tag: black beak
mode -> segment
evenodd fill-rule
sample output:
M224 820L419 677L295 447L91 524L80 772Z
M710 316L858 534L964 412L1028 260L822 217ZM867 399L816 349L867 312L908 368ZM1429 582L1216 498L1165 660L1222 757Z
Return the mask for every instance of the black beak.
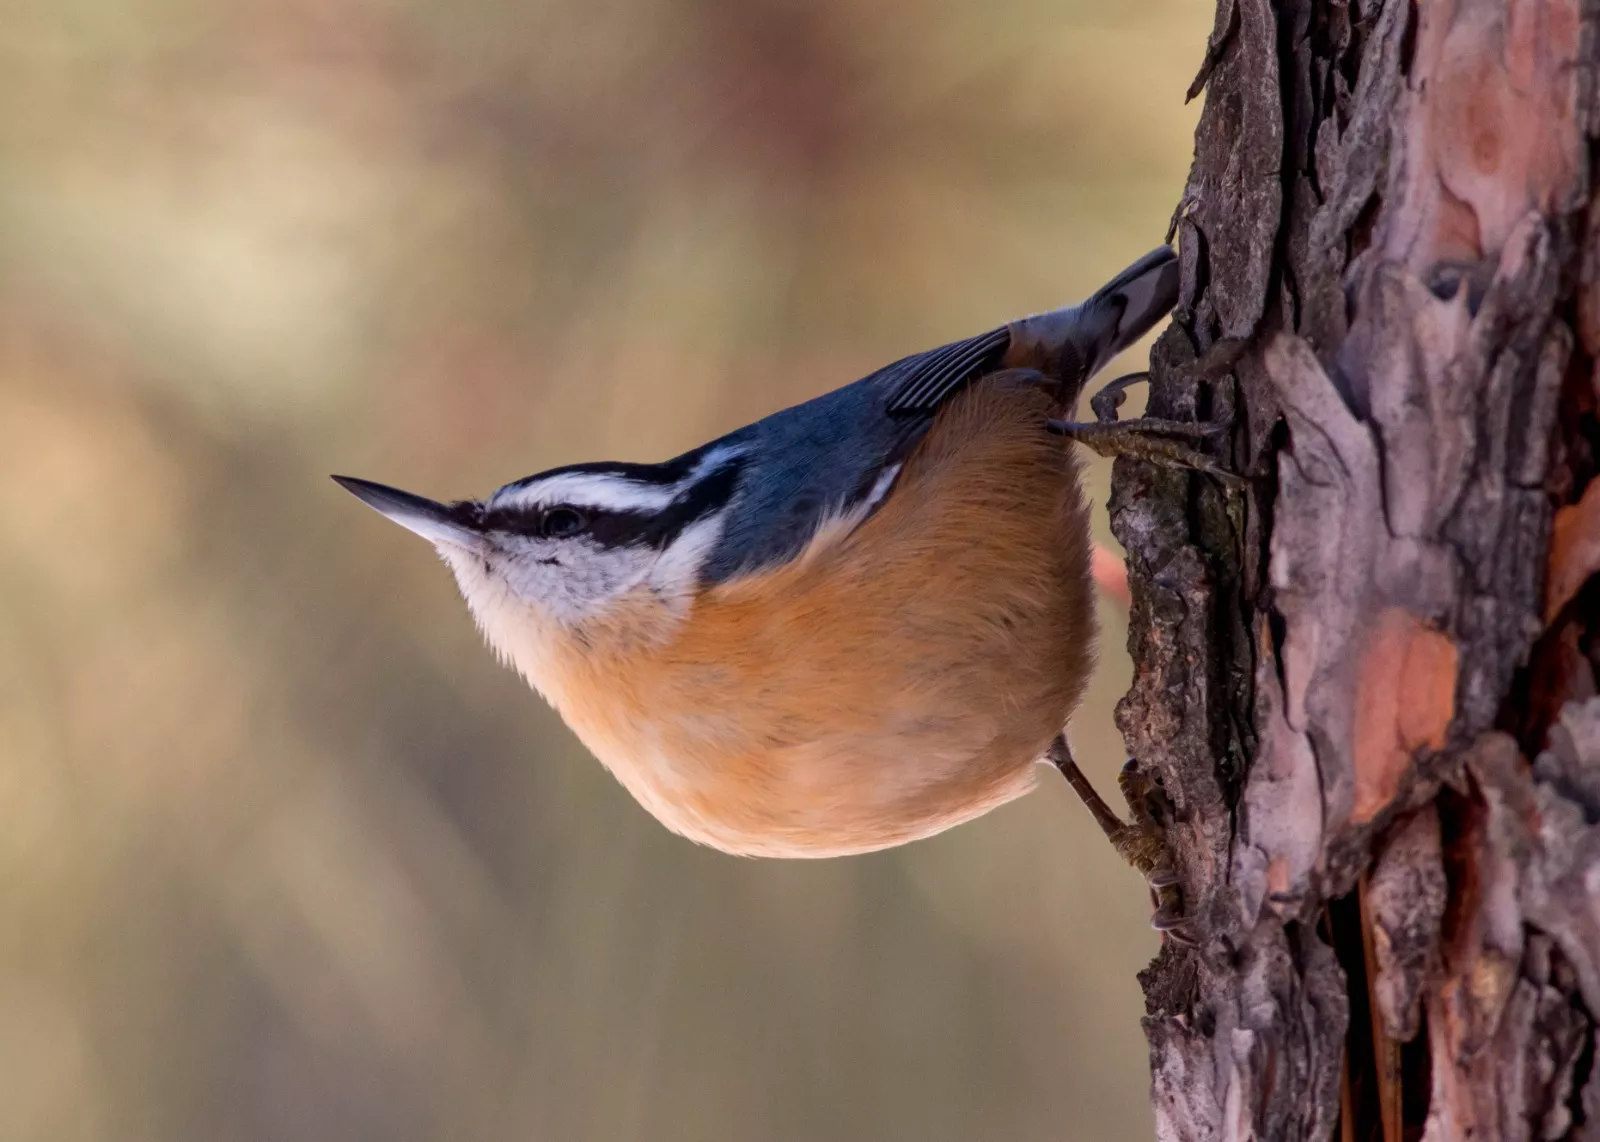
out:
M483 537L461 505L447 505L397 489L363 479L334 475L332 479L367 505L394 522L437 545L443 543L470 550L480 550L483 545Z

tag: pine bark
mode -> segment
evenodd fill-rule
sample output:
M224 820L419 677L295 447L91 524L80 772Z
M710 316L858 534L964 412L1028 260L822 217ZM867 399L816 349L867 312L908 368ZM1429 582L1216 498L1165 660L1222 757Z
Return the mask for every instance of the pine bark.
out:
M1129 553L1135 682L1117 712L1131 755L1162 781L1196 947L1169 941L1144 975L1157 1133L1162 1139L1600 1139L1600 575L1600 373L1600 194L1598 190L1600 0L1222 0L1196 89L1207 92L1190 180L1175 220L1184 270L1180 312L1153 352L1149 416L1232 423L1217 451L1250 485L1122 458L1113 478L1112 526Z

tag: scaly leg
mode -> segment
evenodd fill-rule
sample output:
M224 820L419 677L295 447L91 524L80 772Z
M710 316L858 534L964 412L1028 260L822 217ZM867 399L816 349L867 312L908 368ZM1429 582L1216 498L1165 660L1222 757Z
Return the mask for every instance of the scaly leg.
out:
M1232 426L1223 422L1186 422L1144 417L1119 421L1118 412L1125 399L1128 386L1150 379L1148 371L1123 375L1107 383L1089 399L1096 418L1094 422L1048 421L1050 431L1073 439L1104 456L1124 455L1165 466L1186 468L1206 472L1226 481L1241 484L1247 481L1225 465L1180 441L1201 439L1225 433Z
M1179 467L1205 472L1229 483L1246 484L1247 480L1218 461L1171 437L1197 438L1213 435L1226 428L1215 424L1182 422L1137 418L1125 421L1103 422L1075 422L1050 420L1047 426L1051 432L1073 439L1103 456L1112 457L1122 455L1169 467Z
M1185 944L1193 943L1186 930L1178 878L1171 862L1165 827L1154 810L1154 802L1161 794L1134 762L1129 760L1118 779L1120 787L1128 803L1132 820L1124 823L1102 799L1075 762L1063 733L1055 738L1046 754L1079 796L1117 852L1147 880L1156 907L1151 926Z

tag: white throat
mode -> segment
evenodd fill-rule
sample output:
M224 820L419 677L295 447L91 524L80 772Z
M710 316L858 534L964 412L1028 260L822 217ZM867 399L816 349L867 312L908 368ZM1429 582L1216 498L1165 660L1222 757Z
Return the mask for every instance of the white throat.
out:
M463 597L490 647L550 698L545 668L555 643L581 642L603 627L608 642L631 641L655 645L668 638L689 613L700 584L701 570L724 530L724 511L689 525L662 551L640 546L604 549L579 538L563 545L555 564L536 554L501 548L479 555L443 545L437 550L453 571Z

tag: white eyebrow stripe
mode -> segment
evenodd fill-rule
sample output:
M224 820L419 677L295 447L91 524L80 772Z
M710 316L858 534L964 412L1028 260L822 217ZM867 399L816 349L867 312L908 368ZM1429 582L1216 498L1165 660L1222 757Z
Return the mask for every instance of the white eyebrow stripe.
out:
M569 504L606 510L623 511L658 510L669 506L677 496L679 486L650 484L602 473L564 473L492 499L493 508L524 508L542 505Z
M742 454L742 449L727 447L708 451L687 475L674 483L665 485L630 479L626 476L602 472L569 472L557 474L524 486L498 490L491 498L488 506L493 509L508 508L517 509L564 504L618 512L664 510L706 475Z

